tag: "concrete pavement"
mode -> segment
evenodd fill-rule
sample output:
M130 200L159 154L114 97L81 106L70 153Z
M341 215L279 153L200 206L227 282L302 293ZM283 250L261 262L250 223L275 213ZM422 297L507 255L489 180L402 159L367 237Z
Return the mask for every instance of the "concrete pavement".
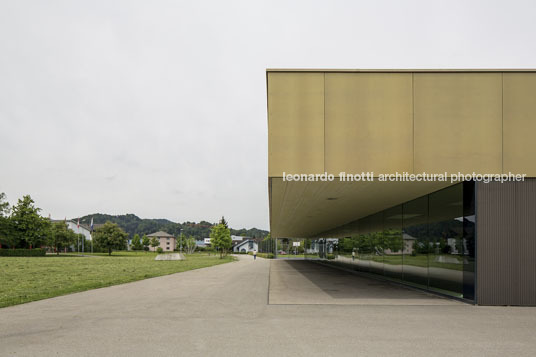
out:
M245 356L337 356L386 356L444 356L458 354L471 356L536 355L536 308L479 307L458 303L420 305L395 303L397 294L391 292L393 303L368 304L308 304L304 305L268 304L271 263L273 273L282 262L240 256L240 261L222 265L29 303L0 309L0 356L7 356ZM330 295L328 283L316 281L318 297L325 300L324 294ZM294 288L309 284L299 279L311 280L304 274L296 274ZM337 294L344 294L344 284L338 284L339 293L330 292L337 301Z
M383 281L372 279L341 270L303 260L275 261L270 267L269 304L318 304L341 305L457 305L464 303L457 301L439 297L435 295Z

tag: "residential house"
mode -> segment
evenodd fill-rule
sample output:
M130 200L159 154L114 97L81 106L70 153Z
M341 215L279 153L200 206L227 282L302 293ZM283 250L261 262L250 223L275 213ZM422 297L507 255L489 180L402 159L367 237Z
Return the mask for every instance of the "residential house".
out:
M155 247L150 246L149 248L151 251L155 251L160 247L164 251L172 251L175 249L176 243L176 238L173 236L165 232L160 231L153 233L146 236L151 240L154 236L155 237L159 240L160 244L158 247Z
M241 253L246 253L251 251L258 251L258 244L256 240L252 239L246 239L233 246L232 250L236 253L243 252Z

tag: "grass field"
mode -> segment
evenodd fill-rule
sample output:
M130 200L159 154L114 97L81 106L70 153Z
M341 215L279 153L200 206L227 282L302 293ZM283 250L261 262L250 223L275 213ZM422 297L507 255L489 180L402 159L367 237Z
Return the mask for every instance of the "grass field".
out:
M214 255L210 256L199 253L187 255L185 261L154 261L156 253L134 252L114 252L110 258L105 254L95 254L89 257L81 257L74 255L68 255L37 257L0 257L0 308L4 307L76 292L103 287L210 266L230 262L234 258L228 257L220 259Z

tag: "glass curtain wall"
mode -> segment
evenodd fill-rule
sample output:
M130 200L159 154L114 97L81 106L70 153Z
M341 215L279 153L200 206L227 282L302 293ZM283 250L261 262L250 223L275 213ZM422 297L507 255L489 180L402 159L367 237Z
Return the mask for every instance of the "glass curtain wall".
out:
M306 258L325 259L336 264L341 264L361 272L381 275L388 279L398 281L429 290L474 301L475 234L474 182L464 182L385 210L351 223L343 228L350 233L346 237L335 239L312 239L305 241Z

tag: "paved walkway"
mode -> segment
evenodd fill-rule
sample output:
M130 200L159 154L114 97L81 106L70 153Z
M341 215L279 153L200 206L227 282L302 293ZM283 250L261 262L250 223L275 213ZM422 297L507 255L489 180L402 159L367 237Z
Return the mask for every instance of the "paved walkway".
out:
M284 261L280 260L272 262L270 270L269 304L318 304L341 305L456 305L464 303L450 299L443 298L414 289L410 289L402 286L357 275L352 273L304 260L295 261L289 260Z
M238 262L197 270L0 309L0 356L7 356L299 356L351 356L362 355L424 356L459 355L502 356L506 355L531 356L536 355L536 308L476 307L464 304L428 305L382 304L327 305L268 305L270 265L281 263L241 256Z

